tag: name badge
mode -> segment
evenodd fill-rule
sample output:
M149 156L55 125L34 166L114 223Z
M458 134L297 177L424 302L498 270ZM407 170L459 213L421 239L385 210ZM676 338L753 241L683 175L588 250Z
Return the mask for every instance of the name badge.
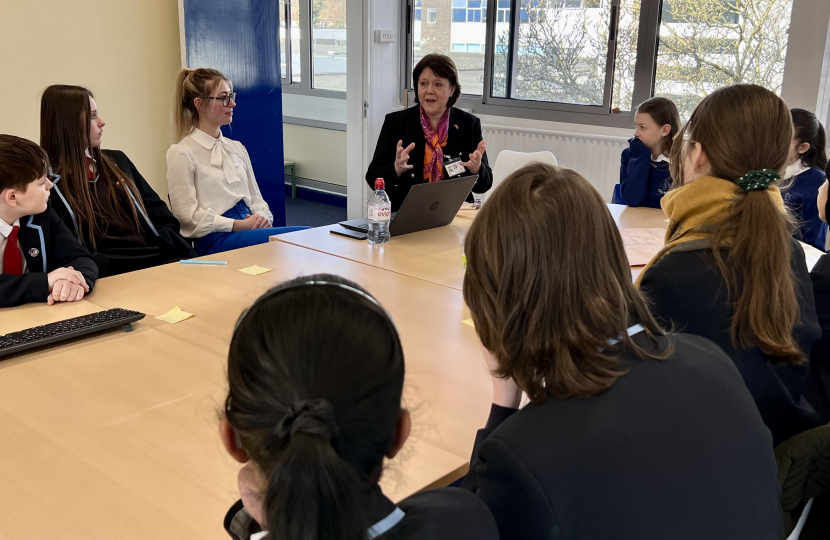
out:
M465 167L461 163L461 157L450 159L446 159L444 162L444 166L447 172L447 177L452 178L460 175L465 172Z

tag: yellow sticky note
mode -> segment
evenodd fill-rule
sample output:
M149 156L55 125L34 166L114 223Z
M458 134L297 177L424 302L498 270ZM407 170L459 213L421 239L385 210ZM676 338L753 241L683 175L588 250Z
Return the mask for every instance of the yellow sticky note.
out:
M272 269L258 266L257 264L253 266L247 267L239 270L240 272L245 273L251 275L260 275L272 271Z
M173 324L180 322L189 318L194 314L183 311L177 306L165 314L156 317L157 320L161 320Z
M462 324L465 324L471 327L475 328L474 323L472 319L467 319L462 321Z

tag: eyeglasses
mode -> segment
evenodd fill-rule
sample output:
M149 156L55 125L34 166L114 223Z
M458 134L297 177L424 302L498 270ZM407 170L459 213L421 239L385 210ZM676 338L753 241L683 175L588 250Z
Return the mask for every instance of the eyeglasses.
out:
M221 100L222 105L226 107L229 106L230 100L236 102L236 92L222 96L216 97L208 97L207 99L217 100Z

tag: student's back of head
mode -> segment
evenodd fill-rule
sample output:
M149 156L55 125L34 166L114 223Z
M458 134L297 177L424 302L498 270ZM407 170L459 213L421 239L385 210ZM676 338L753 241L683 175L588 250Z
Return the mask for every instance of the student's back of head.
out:
M706 175L738 184L725 218L718 223L707 223L713 230L711 237L712 253L734 304L730 333L734 346L744 348L759 347L766 354L785 362L800 363L804 358L792 335L798 318L798 307L791 264L791 236L795 226L785 209L774 180L782 174L787 164L794 132L791 113L783 100L768 89L752 85L736 85L717 90L702 100L678 135L684 143L676 145L672 153L672 174L675 188L689 184Z
M465 240L468 266L464 282L464 295L482 343L498 360L500 375L513 378L533 401L541 401L549 394L560 398L589 397L610 387L621 374L618 359L621 345L643 357L653 355L664 358L666 353L643 349L626 334L629 324L641 323L651 337L664 334L651 316L633 284L627 259L619 232L601 196L587 180L575 171L542 164L531 164L508 177L478 214ZM622 339L619 345L609 346L608 339Z
M288 540L323 539L365 540L367 526L359 498L378 480L383 460L396 443L404 375L403 353L395 327L382 307L357 285L332 275L307 276L279 285L260 298L241 319L231 342L228 364L229 390L225 405L226 419L237 435L240 445L262 472L267 484L263 498L269 537Z

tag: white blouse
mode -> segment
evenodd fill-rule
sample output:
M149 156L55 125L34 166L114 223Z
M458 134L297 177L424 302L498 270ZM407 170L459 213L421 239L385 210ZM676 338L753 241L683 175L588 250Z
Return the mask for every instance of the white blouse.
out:
M188 238L199 238L214 232L231 232L234 220L221 215L243 200L253 213L264 217L273 224L273 217L258 187L248 153L241 143L221 136L217 140L199 129L195 129L180 142L171 146L167 153L167 178L172 213L180 221L182 235Z

